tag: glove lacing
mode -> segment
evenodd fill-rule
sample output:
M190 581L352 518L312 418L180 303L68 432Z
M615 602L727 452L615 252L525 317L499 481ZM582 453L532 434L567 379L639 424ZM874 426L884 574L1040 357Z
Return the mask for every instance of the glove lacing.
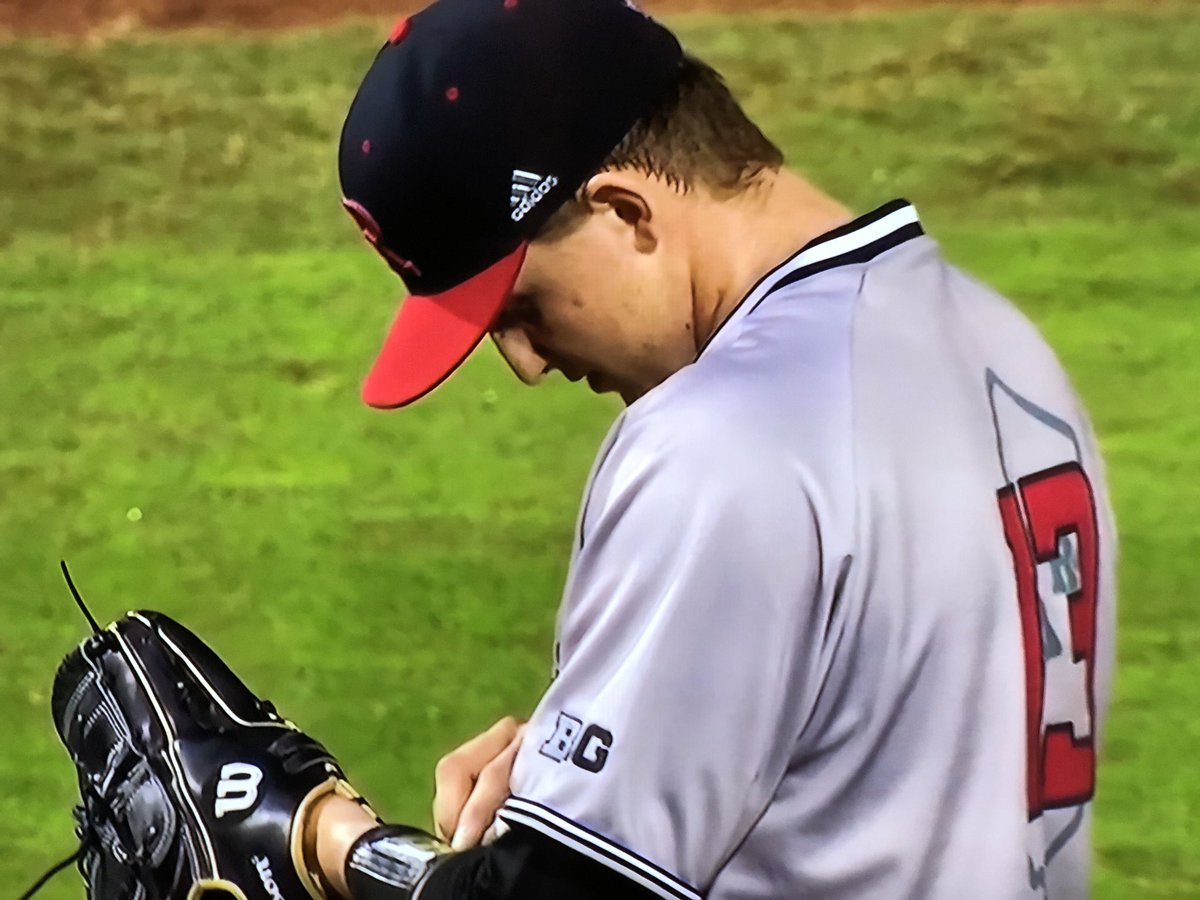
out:
M101 854L101 832L97 825L97 821L104 821L111 827L116 838L114 849L119 848L122 857L120 861L134 871L139 881L153 900L163 900L152 877L142 877L144 873L151 871L150 863L139 854L131 854L128 847L135 846L127 834L122 834L123 824L113 812L109 801L92 781L81 782L83 802L73 808L72 813L76 823L75 834L81 843L73 853L48 869L18 900L29 900L45 886L51 879L75 862L82 876L87 877L86 869L92 856Z

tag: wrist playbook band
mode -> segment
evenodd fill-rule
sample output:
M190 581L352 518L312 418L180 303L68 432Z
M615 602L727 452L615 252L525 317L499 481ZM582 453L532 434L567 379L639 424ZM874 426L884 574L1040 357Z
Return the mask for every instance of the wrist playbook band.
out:
M422 886L438 862L452 852L450 847L424 831L406 826L383 825L367 831L353 844L346 863L345 875L353 900L417 900Z

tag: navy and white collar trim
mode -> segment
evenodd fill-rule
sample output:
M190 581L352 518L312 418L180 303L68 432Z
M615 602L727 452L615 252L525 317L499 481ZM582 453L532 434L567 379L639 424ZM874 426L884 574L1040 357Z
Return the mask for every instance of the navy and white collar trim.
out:
M894 200L847 224L824 234L810 242L759 280L701 349L701 354L728 325L753 311L772 293L813 275L843 266L863 264L892 249L925 233L914 207L907 200Z

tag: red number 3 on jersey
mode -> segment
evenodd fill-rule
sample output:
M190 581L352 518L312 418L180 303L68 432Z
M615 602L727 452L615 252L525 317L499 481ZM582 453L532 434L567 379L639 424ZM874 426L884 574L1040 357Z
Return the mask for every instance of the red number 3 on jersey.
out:
M1013 556L1024 646L1027 707L1027 802L1030 821L1047 809L1078 805L1092 798L1095 784L1094 683L1098 565L1096 511L1092 488L1082 468L1073 462L1035 473L999 491L998 499L1007 542Z

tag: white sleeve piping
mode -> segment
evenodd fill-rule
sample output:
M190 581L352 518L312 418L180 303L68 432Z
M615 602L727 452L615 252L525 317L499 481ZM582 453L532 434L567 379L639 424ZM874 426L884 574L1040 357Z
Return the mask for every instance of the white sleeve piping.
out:
M667 871L631 851L539 803L513 795L506 802L497 815L504 820L531 828L571 848L617 872L667 900L702 900L703 895L696 889Z

